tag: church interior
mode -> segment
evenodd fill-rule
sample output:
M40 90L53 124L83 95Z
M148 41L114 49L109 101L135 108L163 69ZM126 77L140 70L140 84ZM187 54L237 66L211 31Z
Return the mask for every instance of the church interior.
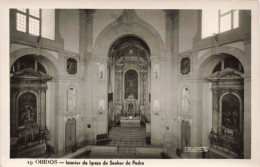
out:
M223 159L251 159L251 10L166 10L103 9L10 9L10 144L10 158L96 158L171 159L192 158Z

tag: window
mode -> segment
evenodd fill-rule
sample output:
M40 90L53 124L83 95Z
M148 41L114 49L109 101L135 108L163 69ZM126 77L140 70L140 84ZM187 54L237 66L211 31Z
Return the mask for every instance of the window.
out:
M215 34L216 34L231 30L239 27L239 11L237 10L203 10L202 13L202 38L204 38L212 36Z
M220 33L233 29L238 28L239 24L239 14L237 10L232 10L226 11L220 10L219 16L220 20Z
M22 32L27 33L34 36L40 36L49 39L54 40L55 38L55 10L53 9L17 9L16 12L16 30Z
M23 32L31 34L29 35L40 36L41 32L40 26L41 22L41 10L39 9L17 9L16 18L16 28L17 30Z
M229 56L228 57L222 60L216 65L213 71L213 73L220 71L221 71L227 68L231 68L233 69L241 72L244 73L244 70L242 65L238 59L232 56L227 55L225 56Z
M41 72L47 74L47 73L43 65L36 60L35 59L33 56L29 55L25 56L24 56L20 58L12 65L11 70L11 74L17 71L30 68L30 69L34 69L36 71Z

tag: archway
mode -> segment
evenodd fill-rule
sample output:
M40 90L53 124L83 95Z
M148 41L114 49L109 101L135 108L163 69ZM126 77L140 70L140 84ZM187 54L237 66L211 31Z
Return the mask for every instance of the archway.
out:
M224 53L220 53L209 57L202 63L198 72L202 72L200 77L209 81L203 85L199 87L203 93L202 101L208 101L208 103L203 102L203 111L199 117L207 117L210 119L203 121L203 125L204 131L211 131L210 134L215 134L214 140L207 140L203 140L211 143L208 143L209 147L213 145L217 145L222 147L230 152L234 152L237 156L233 156L239 158L243 157L243 139L244 134L243 130L244 126L243 122L244 122L243 110L244 100L244 80L243 76L245 72L248 72L248 68L243 66L248 63L239 61L244 59L240 55L236 56L230 54ZM207 138L209 134L205 134L202 138ZM214 152L214 147L210 149ZM231 138L233 142L229 143ZM206 107L209 110L205 110ZM207 143L204 143L205 146ZM211 100L209 101L207 99Z
M47 129L49 134L48 141L48 147L51 151L58 152L58 146L56 141L58 140L58 121L54 121L57 119L57 114L54 113L59 111L57 110L59 102L55 96L58 92L57 86L57 82L53 82L53 78L59 74L58 63L57 59L49 53L45 51L41 51L41 55L37 55L36 50L31 48L23 48L12 52L10 59L10 66L11 80L21 76L28 81L24 82L21 80L19 81L23 82L20 86L24 85L22 89L13 87L13 89L11 85L11 91L21 90L26 89L25 92L30 92L35 94L37 98L37 124L42 127L39 129ZM36 84L38 78L42 84ZM11 96L11 104L14 101ZM15 129L12 125L10 129ZM15 112L15 110L11 110L11 112ZM45 133L44 131L39 134ZM11 133L15 135L15 132Z
M125 36L120 38L112 44L109 54L108 77L108 93L113 93L113 100L108 102L113 104L109 106L109 111L113 112L114 118L109 117L109 121L113 120L115 125L119 122L122 117L126 117L130 116L130 115L134 117L138 116L142 118L142 123L150 122L150 103L149 99L150 89L150 69L151 71L150 62L150 51L148 47L145 42L138 38L134 36ZM109 123L109 125L113 125L113 123Z
M98 36L93 47L93 52L91 56L93 64L95 69L95 64L101 65L102 63L106 67L104 72L105 78L96 81L96 78L102 74L100 73L94 73L92 76L97 84L92 86L92 91L95 95L93 100L96 104L101 97L109 102L105 107L106 112L107 110L108 119L102 115L98 114L96 115L98 123L99 125L94 132L94 136L102 132L103 133L107 132L110 118L112 114L110 108L111 104L123 98L123 93L116 93L116 91L123 90L124 83L124 79L118 80L120 86L115 86L114 80L111 80L110 78L123 76L126 71L130 69L135 69L137 67L125 69L124 72L114 72L117 70L122 69L123 65L119 65L119 68L115 68L113 59L111 59L111 53L113 53L113 46L121 40L124 39L136 39L135 42L133 51L140 50L147 56L142 58L142 64L148 61L147 74L144 72L138 73L138 80L144 80L139 78L144 78L147 85L139 84L138 89L138 96L144 87L148 93L143 96L138 97L135 101L138 101L139 108L137 108L147 119L146 121L150 122L152 117L150 113L151 107L150 102L156 99L161 100L159 93L155 91L151 92L152 87L158 87L156 82L150 82L154 79L151 76L151 66L158 64L157 67L160 67L160 62L165 56L165 47L162 39L158 32L149 24L144 21L136 14L135 10L124 10L119 18L105 28ZM117 115L124 109L124 105L122 100L121 105L114 105L113 109ZM114 55L114 58L118 58L119 62L124 62L124 56L119 57ZM117 122L118 118L114 115L111 119ZM153 126L158 127L159 122L155 121ZM93 110L99 110L95 107L98 105L92 105ZM141 105L144 101L148 101L148 104ZM157 75L159 76L153 80L159 80L160 74ZM122 45L122 52L126 50ZM141 69L138 63L132 65L136 65ZM160 69L153 71L158 73ZM127 46L127 42L124 42L125 46ZM156 134L151 139L156 138ZM128 52L132 49L128 48ZM115 98L120 97L119 99ZM110 100L113 99L113 102ZM157 141L157 139L153 141Z
M28 147L29 144L32 148L36 147L40 147L44 152L44 146L38 143L44 138L47 138L49 131L46 125L46 96L47 82L53 78L47 74L46 70L40 61L36 60L34 55L26 55L16 60L11 67L10 73L11 77L11 101L10 99L11 112L10 117L11 121L11 137L18 138L18 152L22 150L23 147ZM21 153L20 157L27 156Z

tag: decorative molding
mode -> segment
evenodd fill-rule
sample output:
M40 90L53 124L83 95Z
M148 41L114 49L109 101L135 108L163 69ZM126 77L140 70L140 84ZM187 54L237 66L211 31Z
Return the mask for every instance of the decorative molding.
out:
M178 120L181 124L182 121L186 121L189 122L190 126L192 123L192 117L191 116L183 115L178 115Z

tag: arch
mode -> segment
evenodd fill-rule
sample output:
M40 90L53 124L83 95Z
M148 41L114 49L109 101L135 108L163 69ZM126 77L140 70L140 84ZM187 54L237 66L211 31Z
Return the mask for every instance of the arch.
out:
M98 36L96 41L94 45L93 54L93 56L98 57L108 56L108 55L110 48L115 41L120 38L124 36L128 36L129 35L137 37L143 40L148 46L151 52L152 57L153 56L163 56L164 54L164 44L162 39L157 31L149 24L145 22L140 18L139 17L134 10L124 10L119 18L112 23L107 26Z
M62 71L63 71L62 66L59 65L59 61L52 54L47 51L41 50L41 55L36 55L38 54L37 49L33 48L24 48L16 50L11 53L10 54L10 68L11 68L14 62L20 58L27 55L33 55L33 56L37 61L43 65L46 70L47 74L53 77L61 75ZM59 99L57 95L59 94L58 83L59 82L53 82L51 81L47 83L49 88L49 89L46 90L46 97L48 93L48 97L53 100L46 100L46 118L47 120L47 117L53 117L54 122L49 122L46 120L46 126L48 126L48 123L54 125L50 127L49 126L50 134L54 136L52 141L51 139L51 144L54 148L54 152L58 153L58 145L59 137L58 135L59 131L58 127L59 127L57 119L58 119L59 104ZM54 105L51 104L56 104Z
M41 55L37 55L37 50L33 48L24 48L15 51L11 53L10 60L10 68L11 68L14 62L20 58L27 55L35 55L34 58L43 65L49 75L56 76L60 73L60 70L58 69L59 65L59 63L57 59L49 53L46 51L41 51ZM10 69L9 70L10 72Z
M239 60L243 67L244 71L244 73L250 73L251 71L250 65L251 63L250 57L246 57L244 52L241 50L233 47L227 46L223 46L217 49L211 49L204 53L197 63L197 70L193 70L196 71L199 78L204 78L210 75L213 69L224 57L223 53L224 54L228 54L233 56Z

